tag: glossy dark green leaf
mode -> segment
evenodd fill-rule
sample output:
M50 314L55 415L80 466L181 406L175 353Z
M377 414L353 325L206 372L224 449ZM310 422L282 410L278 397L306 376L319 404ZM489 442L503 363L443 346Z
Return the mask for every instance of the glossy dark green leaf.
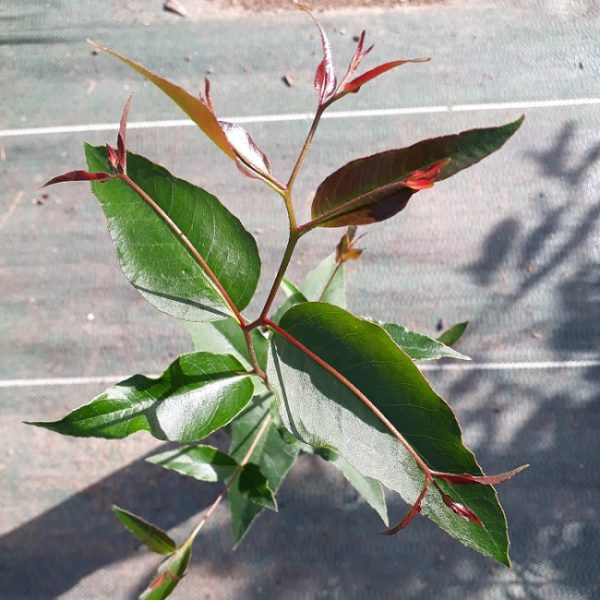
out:
M186 543L179 548L159 566L155 577L144 592L139 596L140 600L163 600L171 594L179 582L185 574L191 555L191 543Z
M447 330L438 337L438 341L448 346L452 346L460 340L464 333L469 323L470 322L462 322L454 325Z
M251 456L251 462L257 465L267 479L269 487L275 495L278 491L285 477L295 461L299 450L292 437L288 434L282 435L275 422L271 422ZM252 443L261 424L263 419L272 408L273 400L271 397L260 400L256 399L245 412L236 419L231 425L232 437L230 453L236 460L241 461ZM249 499L239 488L239 480L236 480L229 489L229 499L232 523L232 536L235 546L239 543L264 508Z
M254 391L253 383L238 360L231 356L206 353L195 353L179 356L159 378L136 375L99 394L92 402L76 409L60 421L31 423L65 435L85 437L123 438L137 431L147 431L159 439L175 441L193 441L202 439L230 422L249 402Z
M294 307L281 319L281 327L344 376L366 396L407 440L433 470L481 475L481 470L472 453L464 446L459 426L451 409L433 390L412 361L377 324L357 318L340 308L325 303L304 303ZM277 393L281 420L293 435L316 448L332 449L364 476L373 478L400 494L407 502L414 503L422 488L425 477L415 460L362 401L341 382L305 353L274 332L268 372L271 383ZM481 553L508 564L508 538L505 518L493 487L486 485L458 486L449 484L444 489L458 502L472 510L485 526L480 527L449 510L435 489L428 491L421 511L452 536Z
M202 321L220 319L231 315L230 309L218 290L175 233L141 197L126 184L118 179L102 183L93 183L92 188L104 211L122 270L129 280L145 298L165 313L180 319L191 321ZM167 214L181 230L208 264L237 307L241 310L250 302L256 288L260 273L260 260L255 240L244 228L240 221L223 206L217 198L200 188L175 177L161 167L140 156L128 153L128 174ZM86 145L86 154L89 170L96 171L109 169L106 149Z
M189 476L202 481L213 482L221 482L226 480L234 474L238 467L237 461L225 453L211 446L205 445L182 446L184 447L150 456L145 460L149 462L177 472L182 475Z
M194 322L183 322L192 339L196 351L204 351L222 354L232 354L250 370L251 363L243 333L239 325L233 318L202 323ZM268 340L257 327L251 333L255 352L260 366L265 370L268 350Z
M238 479L237 490L250 501L262 507L267 508L276 512L277 508L276 500L272 490L270 489L268 481L261 471L260 466L250 462L243 467Z
M320 448L317 452L319 456L336 467L342 473L346 479L372 508L377 512L386 526L386 528L389 524L388 519L387 506L384 491L379 481L362 475L347 462L336 453L331 450L324 448Z
M421 141L407 148L387 151L352 161L330 175L318 187L312 206L312 219L319 219L318 225L326 227L367 224L381 221L391 217L404 208L412 195L419 189L423 189L458 172L475 164L501 147L519 129L524 117L501 127L468 130L459 134ZM434 165L438 165L434 172L429 171Z
M429 360L443 358L452 358L466 360L470 360L470 358L454 350L450 347L439 341L418 333L411 331L403 325L378 322L393 340L408 356L414 360Z
M301 284L298 287L308 301L319 301L331 303L345 308L346 302L345 265L343 264L338 265L336 261L336 254L332 253L313 269L308 274Z
M113 510L119 520L128 531L137 539L148 547L151 551L161 554L168 555L176 551L177 545L165 532L136 515L128 511L117 506L113 506Z

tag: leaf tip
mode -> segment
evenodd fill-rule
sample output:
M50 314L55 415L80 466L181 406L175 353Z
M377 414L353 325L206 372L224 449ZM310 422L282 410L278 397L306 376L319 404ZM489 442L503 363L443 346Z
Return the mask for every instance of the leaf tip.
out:
M87 39L85 40L94 50L99 51L105 51L108 49L107 48L89 38L85 38Z

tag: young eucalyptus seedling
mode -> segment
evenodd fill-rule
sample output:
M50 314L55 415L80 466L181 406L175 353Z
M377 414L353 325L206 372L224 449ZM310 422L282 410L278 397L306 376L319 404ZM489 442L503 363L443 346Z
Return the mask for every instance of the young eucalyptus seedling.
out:
M186 323L197 351L179 356L159 377L134 376L114 386L58 421L33 423L64 435L121 439L139 431L184 445L148 458L149 462L199 480L221 484L221 490L187 539L178 545L163 531L130 512L115 506L116 515L134 536L165 559L141 598L158 599L169 595L185 572L195 538L226 496L230 503L233 543L237 545L263 509L277 510L276 493L301 451L314 453L338 468L385 522L387 535L399 532L420 514L475 551L509 565L507 523L493 486L515 475L522 467L494 476L484 475L472 452L464 445L455 414L424 378L415 361L466 357L453 348L467 325L460 323L436 339L409 330L402 325L363 318L345 310L345 263L360 258L356 226L370 226L397 215L416 194L473 165L500 148L520 127L523 117L505 125L444 136L353 160L326 177L316 188L310 221L298 224L294 204L295 183L322 116L329 107L391 69L429 59L393 60L357 74L362 62L371 51L362 33L344 76L336 76L327 36L309 12L318 28L323 53L314 78L318 101L312 125L289 176L284 180L273 174L268 159L241 126L217 119L206 80L204 96L198 97L111 49L94 46L130 66L168 95L245 176L265 182L288 215L289 235L276 276L258 314L244 313L257 288L261 265L257 244L240 220L213 195L128 150L126 136L129 101L124 109L115 147L86 145L87 170L72 171L47 182L88 181L104 212L123 273L144 298L165 313ZM297 286L284 276L299 241L332 227L346 228L336 249ZM384 488L398 493L411 507L397 524L389 525ZM199 442L227 425L231 441L228 453ZM286 295L282 305L273 308L280 289Z

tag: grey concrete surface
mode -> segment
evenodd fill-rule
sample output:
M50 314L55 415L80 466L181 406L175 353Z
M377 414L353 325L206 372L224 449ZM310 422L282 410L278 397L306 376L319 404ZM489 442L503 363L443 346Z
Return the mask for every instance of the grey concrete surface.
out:
M282 489L279 514L263 515L239 550L230 550L227 509L220 510L195 546L193 563L175 597L192 599L435 598L486 600L593 600L600 595L598 504L600 489L598 463L600 368L581 361L598 361L600 333L600 104L564 105L552 107L494 109L324 120L298 185L297 208L306 217L312 192L323 177L351 158L436 135L509 121L526 111L525 126L503 150L480 165L416 197L399 217L368 229L363 258L350 270L350 305L354 312L392 319L433 334L436 323L470 319L472 326L460 349L493 370L427 371L434 386L456 409L467 440L489 473L529 461L531 469L499 490L511 526L513 567L510 571L474 555L421 518L395 539L379 537L377 518L332 471L313 457L302 457ZM259 17L214 11L185 20L161 13L159 2L4 2L0 8L0 159L0 381L156 372L191 345L181 327L146 304L121 276L99 208L84 184L52 188L42 206L36 186L56 173L83 166L82 143L113 141L113 131L1 137L7 129L115 122L129 90L134 91L131 121L181 118L176 109L135 75L103 56L92 56L83 39L87 36L118 48L195 90L210 68L215 101L223 116L268 115L310 111L315 104L310 80L319 53L316 35L306 18L293 12ZM123 531L109 509L113 502L142 514L182 539L217 491L151 467L142 458L161 444L141 434L122 442L68 439L22 425L22 420L58 417L102 391L102 384L0 387L0 599L134 598L158 562ZM367 28L378 58L431 54L432 63L402 67L334 108L345 110L598 98L600 21L597 2L482 1L406 9L335 12L322 16L341 69L352 51L352 36ZM130 146L221 197L257 235L264 266L258 297L263 297L281 254L285 217L276 200L255 182L243 180L192 127L131 130ZM277 173L286 173L308 127L305 121L249 124L253 137L269 155ZM289 274L296 279L331 250L340 232L306 239ZM390 496L392 514L401 515L403 504ZM289 89L280 80L288 72L296 83Z

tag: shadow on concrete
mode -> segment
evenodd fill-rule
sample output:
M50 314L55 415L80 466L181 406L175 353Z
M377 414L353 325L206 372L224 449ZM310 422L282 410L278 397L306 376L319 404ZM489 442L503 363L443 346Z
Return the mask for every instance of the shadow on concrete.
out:
M166 529L170 529L196 513L199 507L209 503L216 493L210 486L196 486L193 480L157 468L141 459L115 472L25 524L0 538L0 578L3 598L55 598L71 588L82 578L100 568L129 556L139 545L115 518L111 508L114 503L131 510Z

